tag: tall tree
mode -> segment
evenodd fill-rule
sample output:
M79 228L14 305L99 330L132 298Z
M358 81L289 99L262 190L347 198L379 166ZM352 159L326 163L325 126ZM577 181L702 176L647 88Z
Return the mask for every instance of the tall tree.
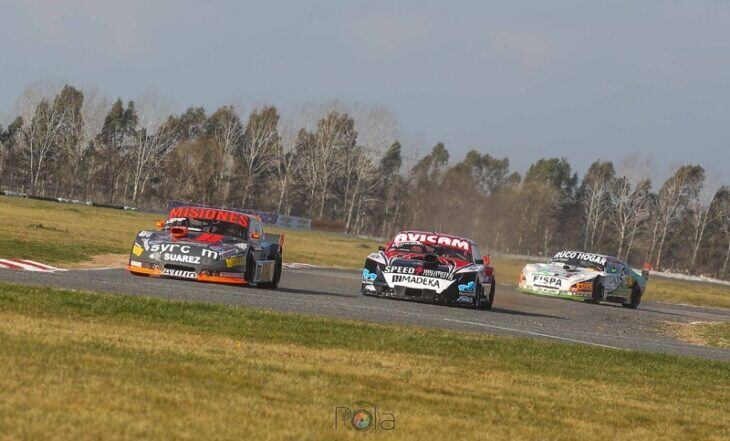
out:
M271 106L253 110L250 116L237 151L237 166L242 177L241 196L241 204L245 208L251 196L251 192L262 176L271 169L275 161L279 142L278 127L279 115L275 107Z
M650 261L654 251L656 248L656 257L655 264L656 268L661 268L662 256L667 239L682 216L689 202L698 195L704 180L704 169L698 165L686 165L681 167L667 180L659 191L651 245L648 255L647 261Z
M602 233L607 219L606 214L612 211L611 202L609 195L609 189L615 178L615 172L612 162L601 162L600 160L593 163L584 177L578 193L583 208L584 236L583 249L593 251L598 243L600 243Z

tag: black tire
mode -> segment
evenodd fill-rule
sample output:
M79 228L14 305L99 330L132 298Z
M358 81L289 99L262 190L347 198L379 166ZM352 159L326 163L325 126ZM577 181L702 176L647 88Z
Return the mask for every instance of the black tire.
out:
M478 310L483 309L482 303L483 303L482 295L483 287L480 283L477 283L476 292L475 291L474 309Z
M483 287L482 289L480 284L479 292L479 303L476 307L477 309L486 310L491 310L493 305L496 289L496 282L493 278L491 286L490 287L489 296L488 300L485 301L482 296L483 292Z
M255 272L255 263L253 255L250 251L247 256L245 277L248 286L257 286L252 284L254 278Z
M631 299L629 303L622 303L623 307L631 309L637 309L641 301L642 293L639 286L636 282L632 288Z
M278 251L275 257L275 265L273 277L271 282L262 283L257 286L268 289L277 289L280 281L282 270L282 259L281 255Z
M584 300L588 303L599 304L603 297L603 293L604 289L601 283L596 279L593 284L593 290L592 297Z
M274 289L278 288L281 277L282 269L282 258L281 253L277 253L273 278L270 284L270 288Z

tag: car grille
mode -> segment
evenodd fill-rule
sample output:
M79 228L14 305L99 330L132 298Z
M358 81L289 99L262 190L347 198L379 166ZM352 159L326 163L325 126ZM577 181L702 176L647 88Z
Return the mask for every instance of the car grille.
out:
M191 267L173 264L166 264L164 265L165 269L178 270L186 271L190 271L194 272L196 268Z

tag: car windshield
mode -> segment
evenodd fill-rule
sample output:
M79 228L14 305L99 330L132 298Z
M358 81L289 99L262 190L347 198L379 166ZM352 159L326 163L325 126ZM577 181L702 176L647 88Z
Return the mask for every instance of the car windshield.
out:
M399 244L391 246L391 249L399 252L417 254L433 254L442 257L462 260L467 261L471 261L471 253L465 251L447 247L434 246L421 243L399 243Z
M553 257L550 262L555 263L582 268L588 268L600 271L604 271L606 260L604 257L597 255L587 253L569 252L560 252Z
M165 229L175 226L185 226L191 231L208 233L245 239L247 236L247 229L239 224L237 224L216 220L207 220L191 218L172 218L167 220L165 225Z

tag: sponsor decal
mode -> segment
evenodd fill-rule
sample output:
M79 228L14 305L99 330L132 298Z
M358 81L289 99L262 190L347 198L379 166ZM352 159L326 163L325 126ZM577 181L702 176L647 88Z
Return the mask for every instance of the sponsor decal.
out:
M431 234L419 233L407 233L400 233L396 235L393 241L395 244L410 243L418 243L434 245L442 245L450 247L462 249L466 251L470 251L470 244L465 240L449 236L443 236Z
M397 274L392 277L392 283L408 283L412 284L419 285L425 288L434 289L438 290L441 286L440 284L440 280L427 277L410 275L403 275Z
M579 252L571 251L561 251L556 254L553 259L557 260L566 259L576 259L588 261L601 265L605 265L607 261L605 257L598 255L590 253Z
M455 276L449 272L445 271L441 271L428 269L424 269L421 275L428 277L432 277L451 280Z
M142 267L142 262L137 261L133 260L130 260L130 266L137 267Z
M226 265L228 268L241 265L244 263L244 258L243 254L238 256L230 257L225 259Z
M151 237L154 233L155 232L149 231L141 231L140 233L139 231L138 237L143 238L147 238Z
M204 248L201 250L202 257L212 258L210 259L217 260L219 257L219 252L208 249Z
M554 288L560 288L562 283L561 279L556 277L541 275L534 275L532 281L533 285Z
M373 281L376 279L377 275L376 273L372 273L367 269L363 269L362 276L365 281Z
M416 268L414 267L396 266L391 266L389 265L384 268L384 272L392 273L405 274L415 274L416 272Z
M201 264L201 257L199 256L182 255L169 253L165 253L161 256L163 260L171 262L176 262L194 264Z
M190 245L185 245L166 243L151 243L150 248L150 252L174 253L189 254L191 249Z
M247 215L234 212L210 208L181 206L181 207L172 208L169 213L169 218L189 218L205 220L215 220L238 224L244 227L248 227L249 223L249 219Z
M176 277L180 278L193 279L197 279L197 274L193 271L189 271L173 269L164 269L162 273L165 276Z
M220 275L222 277L237 278L244 279L246 274L242 273L222 272L221 272Z
M474 292L475 290L475 283L474 281L470 281L470 282L466 284L462 284L458 285L458 288L459 292Z
M140 256L144 251L143 247L142 247L136 243L133 246L132 250L132 254L133 254L136 256Z

